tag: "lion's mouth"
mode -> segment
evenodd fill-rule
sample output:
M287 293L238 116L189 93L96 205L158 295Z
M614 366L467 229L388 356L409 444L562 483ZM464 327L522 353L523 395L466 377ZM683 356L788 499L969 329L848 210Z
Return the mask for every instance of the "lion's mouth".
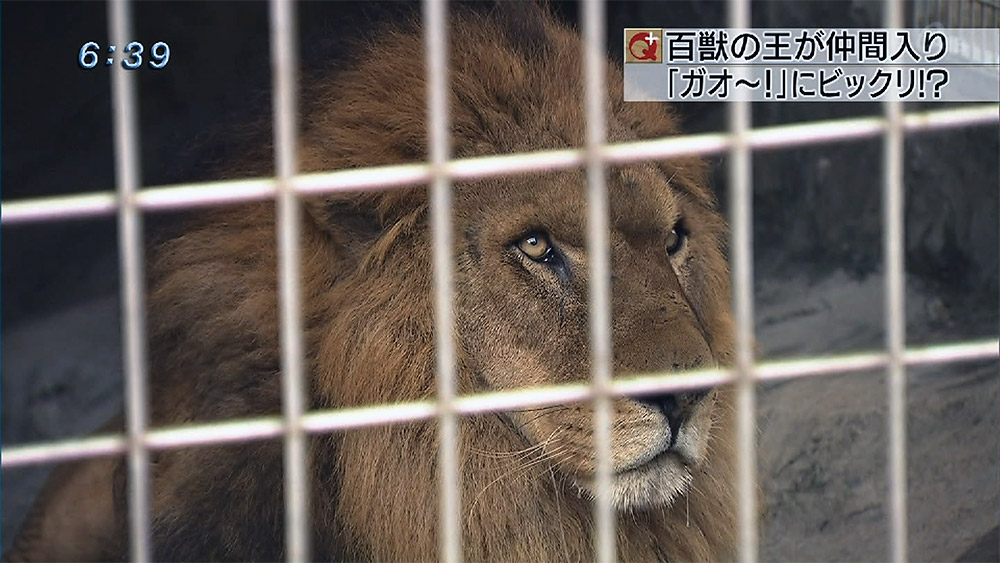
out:
M702 462L704 449L702 428L691 419L675 427L668 426L664 420L647 420L642 428L634 428L631 436L623 433L614 437L611 493L613 505L619 510L634 510L669 505L688 491L696 467ZM552 460L554 464L584 496L593 499L597 492L596 476L593 471L593 459L587 459L588 449L581 446L580 451L568 456L564 452ZM537 447L548 442L533 439L525 431L525 427L507 416L499 416L504 423L530 447ZM591 466L581 471L581 466Z
M669 505L677 498L687 492L692 479L689 461L672 448L662 451L644 463L640 465L615 473L612 478L612 500L618 510L630 510Z
M632 459L627 463L617 468L614 474L619 475L657 467L668 461L674 464L680 464L686 468L696 464L696 457L690 449L690 441L685 439L678 439L675 432L661 434L651 442L646 451Z
M657 467L670 460L687 468L694 464L694 460L685 452L681 448L671 445L656 452L644 459L641 458L615 472L616 475L640 471Z
M692 477L691 468L697 463L691 455L682 448L668 443L659 448L651 448L651 453L634 460L624 466L616 468L612 476L612 501L618 510L630 510L669 505L688 490ZM580 482L582 489L593 495L596 489L596 481L592 477Z

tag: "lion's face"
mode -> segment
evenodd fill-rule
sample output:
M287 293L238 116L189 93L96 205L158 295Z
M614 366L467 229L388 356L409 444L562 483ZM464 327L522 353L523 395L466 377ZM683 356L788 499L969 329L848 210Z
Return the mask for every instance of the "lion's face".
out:
M586 180L580 169L456 183L452 199L459 376L462 391L493 391L586 381L591 377ZM614 376L712 367L730 357L729 282L722 247L726 227L705 184L704 164L699 159L681 158L610 167L607 171L610 228L612 335ZM460 158L585 146L586 135L578 35L545 19L534 41L506 40L503 32L488 33L478 49L452 49L451 56L451 155ZM357 252L362 263L380 265L360 272L358 286L367 289L392 282L398 301L386 306L384 291L371 296L372 307L349 305L367 313L349 321L368 327L377 319L385 336L401 333L394 323L407 325L399 341L410 344L405 357L382 338L356 337L368 346L367 363L379 362L385 373L403 372L380 387L330 386L328 393L344 405L432 396L433 364L419 359L433 351L429 322L430 268L413 268L414 259L429 262L432 240L426 220L426 191L372 193L351 200L347 210L366 209L375 225L371 250L352 251L366 235L342 236L345 257ZM668 504L708 462L713 452L713 426L729 403L719 390L614 399L613 445L614 501L623 509ZM331 142L317 135L314 145L328 151L345 151L338 161L317 149L309 169L320 170L371 164L371 158L397 162L426 155L425 101L409 93L425 91L419 68L408 66L392 74L392 96L385 95L385 82L356 76L363 86L344 92L334 90L328 98L349 100L331 107L364 107L368 118L346 120L341 127L354 132L349 142ZM592 492L595 468L592 405L587 401L550 408L501 413L502 430L526 451L541 454L568 480L585 492ZM625 104L619 70L608 65L606 132L609 143L664 138L678 134L677 118L662 104ZM352 345L342 352L340 340L332 340L323 366L356 362L360 381L370 371ZM359 217L347 214L320 222L347 230ZM511 441L483 439L469 446L494 450ZM416 384L405 375L407 368L422 370ZM469 29L483 29L484 20L472 19ZM420 50L416 41L398 52Z
M480 182L455 187L455 230L457 311L462 349L462 380L476 390L495 390L584 381L591 377L588 283L586 182L582 170ZM727 277L719 244L724 224L700 189L673 183L671 165L645 164L609 169L610 229L614 376L715 366L729 354ZM707 459L718 390L615 399L612 433L614 503L622 509L666 504L687 487L692 470ZM502 413L528 447L536 446L553 465L584 492L592 493L595 465L591 402Z

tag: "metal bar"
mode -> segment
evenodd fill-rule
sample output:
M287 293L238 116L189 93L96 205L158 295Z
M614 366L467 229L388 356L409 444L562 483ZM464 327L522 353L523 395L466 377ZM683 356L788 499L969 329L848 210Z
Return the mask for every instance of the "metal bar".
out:
M276 191L276 180L269 178L159 186L143 189L134 196L137 206L146 211L170 210L274 198ZM752 149L791 147L874 137L883 133L886 127L883 117L826 120L760 128L748 131L747 144ZM430 164L406 164L298 175L289 180L298 193L305 195L417 185L431 180ZM562 149L452 160L444 167L453 180L468 180L544 170L559 170L579 167L585 163L585 149ZM34 222L105 215L114 212L116 197L111 191L8 201L2 203L2 222L4 226ZM712 133L604 145L600 155L611 165L683 156L720 154L731 147L729 133ZM904 116L904 131L912 132L995 124L998 120L998 104L982 104L971 107L910 113Z
M997 356L1000 343L996 340L983 340L981 341L967 341L944 345L934 345L907 349L904 353L904 359L907 366L918 366L960 362L993 358Z
M991 124L997 121L998 116L997 111L1000 105L996 104L984 104L971 107L922 112L914 112L903 115L903 129L907 132L926 131L939 129Z
M739 502L738 513L738 560L742 562L756 562L758 555L756 461L756 392L754 377L752 213L752 165L748 134L751 127L750 105L744 92L737 92L736 100L728 104L728 129L731 136L729 173L730 193L732 208L732 248L735 336L736 402L737 474ZM735 31L750 28L750 0L732 0L729 4L729 27ZM746 76L746 68L738 67L734 81Z
M273 200L278 192L278 181L273 177L263 179L229 180L207 183L200 183L148 188L140 192L137 197L139 205L144 209L157 211L182 210L197 206L214 206L233 203ZM300 179L305 176L293 176L289 181L293 178Z
M147 432L147 447L156 450L193 446L232 443L273 438L283 435L284 423L281 417L274 416L152 429ZM324 433L349 429L430 419L437 415L436 403L432 401L413 402L308 412L302 419L303 428L310 433ZM594 394L588 382L465 395L455 399L455 411L461 414L480 414L522 408L531 408L591 400ZM106 435L47 442L5 446L0 457L4 468L122 453L126 451L124 436ZM862 352L835 356L802 358L761 363L756 366L755 374L759 380L781 380L882 369L888 364L885 352ZM613 397L710 387L734 382L734 374L728 370L713 369L675 373L671 372L640 374L612 380L610 391ZM908 349L904 357L907 366L923 366L974 361L994 360L1000 357L1000 339L985 340L934 345Z
M281 416L268 416L270 417L247 418L221 422L158 428L147 433L147 445L154 450L161 450L204 445L217 445L280 437L285 436L286 420Z
M461 498L458 465L458 421L454 406L456 387L453 310L451 184L446 165L451 153L450 140L448 65L447 6L445 0L425 0L422 5L425 24L425 61L427 77L427 99L429 154L431 181L431 211L433 250L436 370L438 387L439 471L440 503L439 510L440 556L447 563L459 562L462 557L462 530L459 514Z
M609 563L616 560L615 516L611 494L612 486L612 457L611 426L613 421L612 400L610 392L612 373L611 311L609 210L605 166L601 150L606 140L605 92L606 88L604 44L605 31L604 4L599 0L583 0L583 38L582 45L586 139L584 154L586 161L588 222L587 249L590 276L588 312L589 316L593 391L596 502L594 507L595 529L594 539L596 561Z
M306 408L302 315L300 243L301 205L289 181L295 175L297 166L297 83L297 73L295 13L289 0L270 0L270 29L274 128L275 132L275 163L277 184L276 217L281 356L282 410L284 426L284 477L285 539L286 558L290 561L306 561L310 559L310 535L307 459L307 437L302 425L302 414Z
M113 214L117 211L118 198L117 193L108 191L66 196L52 196L2 202L2 224L6 226L15 224L54 220L79 219L95 216L104 216Z
M144 442L148 423L147 360L147 346L145 330L145 293L142 240L142 213L133 200L141 182L141 164L139 158L139 131L134 76L129 70L117 65L111 69L115 154L115 171L118 199L118 220L122 298L122 318L125 384L126 435L128 476L128 521L131 558L135 561L149 561L152 557L150 535L150 496L149 455ZM130 5L124 0L113 0L107 7L113 43L124 46L132 41Z
M124 435L115 435L113 436L92 436L56 441L4 446L2 454L2 465L3 469L30 465L120 454L127 451L128 444Z
M906 469L906 409L904 351L905 347L905 307L903 229L903 146L902 103L897 99L890 99L883 104L886 127L883 148L884 194L883 207L884 219L886 350L888 358L887 372L889 444L888 461L890 532L890 554L893 561L902 562L907 560ZM899 0L889 0L885 6L885 27L890 28L903 28L903 6Z

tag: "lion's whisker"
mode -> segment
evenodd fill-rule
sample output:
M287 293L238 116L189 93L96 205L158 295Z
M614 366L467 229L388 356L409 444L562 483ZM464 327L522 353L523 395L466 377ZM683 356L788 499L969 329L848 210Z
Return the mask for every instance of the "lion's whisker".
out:
M469 511L470 517L473 510L483 495L494 485L503 480L516 474L519 477L527 473L530 469L547 461L546 457L540 457L539 459L533 460L525 464L512 469L494 479L481 490L476 496L474 500L470 505ZM568 448L568 446L561 446L549 454L551 456L561 452Z

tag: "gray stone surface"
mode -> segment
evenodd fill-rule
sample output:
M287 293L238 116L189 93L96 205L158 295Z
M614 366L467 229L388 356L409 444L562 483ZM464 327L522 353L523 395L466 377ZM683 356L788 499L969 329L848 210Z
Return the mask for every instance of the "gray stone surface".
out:
M776 561L875 561L888 559L887 473L888 469L887 386L883 370L816 377L761 384L759 400L759 472L765 495L765 517L762 525L761 558ZM954 561L997 525L998 503L998 365L996 361L912 368L907 375L907 429L909 558L915 561ZM842 273L814 282L765 280L759 285L757 335L762 357L772 359L878 350L883 344L881 275L856 282ZM909 342L945 342L957 339L952 321L936 315L940 297L911 286L907 301ZM968 337L982 337L995 331L995 322L980 316L962 331Z

